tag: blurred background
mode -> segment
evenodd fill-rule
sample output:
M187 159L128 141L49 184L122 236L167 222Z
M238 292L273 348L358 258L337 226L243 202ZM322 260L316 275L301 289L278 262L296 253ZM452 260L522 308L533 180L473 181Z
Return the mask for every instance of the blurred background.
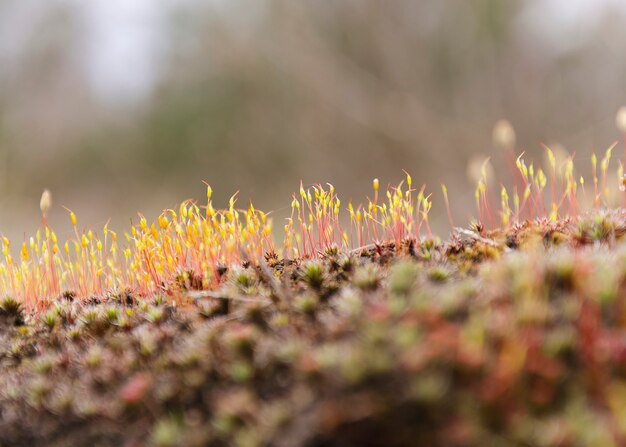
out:
M71 228L63 204L77 213L80 226L101 226L111 217L113 227L123 228L139 210L149 218L187 198L205 199L204 179L214 187L216 205L224 206L232 193L239 191L241 206L252 198L257 208L275 211L277 229L289 211L290 195L303 183L332 182L344 201L362 201L375 176L384 184L402 181L404 168L412 174L415 184L427 183L437 198L433 211L436 226L445 222L439 182L447 183L456 220L467 223L473 211L473 186L467 178L467 165L478 156L493 155L495 169L507 177L491 139L494 122L506 117L517 132L517 149L541 158L540 143L564 146L586 162L592 150L602 151L620 137L615 125L615 112L626 100L626 3L622 0L327 0L160 0L0 0L0 232L19 241L36 230L40 221L39 198L44 187L52 190L54 205L50 218L56 228Z

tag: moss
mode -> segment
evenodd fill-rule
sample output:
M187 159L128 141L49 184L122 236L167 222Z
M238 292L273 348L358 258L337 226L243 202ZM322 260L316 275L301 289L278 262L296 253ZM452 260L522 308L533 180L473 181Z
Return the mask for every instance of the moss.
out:
M429 269L427 273L428 278L433 282L442 283L448 280L450 276L450 272L444 267L440 266L436 266Z
M309 293L298 296L295 303L296 309L305 314L309 315L313 315L318 310L319 306L319 299L317 295Z
M376 264L371 263L357 269L354 274L352 282L357 287L362 290L367 291L372 291L376 290L379 286L380 282L380 275L379 270Z
M514 229L516 249L506 249L506 235L474 234L449 240L414 242L411 250L402 243L365 248L369 256L335 252L316 260L275 260L271 271L252 264L247 268L230 268L217 290L192 300L185 289L127 301L111 295L91 304L64 300L39 315L21 310L23 325L16 328L7 318L0 339L4 354L0 359L1 444L12 445L48 445L52 439L57 445L278 445L286 441L296 445L350 445L379 444L412 445L417 438L432 445L487 445L506 438L513 445L553 442L583 433L572 428L592 423L606 427L619 417L619 403L626 395L621 384L626 376L624 257L622 242L611 237L602 242L581 242L576 225L536 222ZM551 228L565 236L558 246L543 239Z
M15 299L9 295L4 298L0 303L0 309L4 315L10 316L12 317L22 319L22 305Z
M51 331L54 329L57 323L58 317L58 312L56 309L52 309L44 314L42 317L42 320L47 329Z
M308 261L303 265L301 270L302 277L306 284L313 289L320 290L325 280L325 275L324 268L321 262L315 261Z
M394 295L407 295L411 290L417 279L418 273L418 267L415 263L407 261L402 261L396 265L391 269L389 283L390 292Z
M175 421L170 418L157 421L152 430L151 437L151 445L158 447L175 447L179 445L182 440L182 427Z

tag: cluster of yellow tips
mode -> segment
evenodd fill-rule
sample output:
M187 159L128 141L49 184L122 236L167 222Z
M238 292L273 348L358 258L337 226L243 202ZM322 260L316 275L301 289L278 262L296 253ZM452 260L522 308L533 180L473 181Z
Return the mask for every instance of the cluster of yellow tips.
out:
M566 155L559 164L552 149L544 145L546 162L543 166L525 162L523 152L514 162L512 181L513 185L508 189L503 184L500 188L500 202L498 212L493 211L494 207L490 195L487 176L489 159L484 162L475 192L476 206L480 221L493 228L508 228L512 223L544 217L554 222L563 217L577 217L585 203L591 203L596 211L602 207L618 206L612 193L617 190L610 182L614 182L620 191L624 191L624 174L623 165L619 161L616 171L616 177L612 177L610 165L613 151L616 143L605 151L601 161L594 152L591 157L591 172L593 191L585 191L585 177L576 173L573 155Z
M350 203L348 209L350 216L350 227L348 239L351 246L357 245L362 246L370 242L378 242L389 241L397 243L408 238L420 238L422 226L430 236L428 216L432 206L431 196L424 193L425 185L418 192L413 188L411 175L406 174L406 182L401 182L399 185L387 188L383 200L379 195L379 183L378 179L373 180L374 198L369 200L366 206L360 206L356 208Z
M231 198L227 208L218 210L213 207L211 186L207 186L207 205L202 207L191 201L185 201L176 209L167 209L152 223L140 214L138 223L119 235L106 225L100 230L80 230L75 213L68 209L72 232L70 237L62 241L48 225L46 217L51 206L51 194L46 190L41 198L42 226L36 235L21 245L18 258L13 255L10 240L2 238L4 260L0 264L0 295L12 295L30 308L42 307L67 292L78 298L116 294L129 290L144 296L173 290L172 285L194 274L194 286L212 288L220 282L220 268L239 265L245 261L258 261L269 253L295 258L312 257L336 248L357 248L373 242L400 242L408 238L420 239L422 228L430 235L428 216L432 203L430 196L425 195L423 186L419 191L413 190L411 176L407 174L406 180L382 193L377 179L373 181L374 196L364 205L355 206L350 202L347 207L349 221L343 217L341 202L332 185L317 185L307 189L301 186L299 194L293 196L291 217L287 219L282 249L277 251L273 240L272 219L265 213L255 209L252 204L246 209L236 208L236 195Z
M614 172L610 166L613 152L618 143L615 143L604 152L600 160L594 152L591 157L591 181L593 189L586 192L585 176L576 172L573 155L568 154L562 149L557 150L559 158L552 149L543 144L546 157L543 165L527 164L523 153L515 159L506 160L509 165L510 182L509 189L501 184L499 210L495 213L493 200L490 195L488 173L493 172L488 157L481 165L475 192L476 206L479 220L484 224L494 229L501 228L509 228L511 224L529 219L544 218L554 221L564 217L577 217L582 209L592 209L596 211L603 207L614 207L620 205L615 191L626 191L626 179L622 162L619 160ZM494 125L493 136L494 146L504 150L510 155L515 144L515 132L511 124L504 119ZM619 109L616 115L616 126L626 141L626 106ZM477 169L473 164L469 175L474 176Z
M213 288L219 284L222 268L240 265L245 261L258 262L267 254L292 258L308 258L337 249L348 250L374 244L400 243L409 239L419 243L424 236L431 237L429 215L434 202L423 186L415 190L409 174L401 183L381 190L379 179L372 181L373 195L364 205L342 204L332 184L303 187L292 198L291 215L286 221L283 243L276 245L273 239L272 219L252 205L244 209L236 208L236 193L224 209L214 209L211 188L207 185L206 207L186 200L176 209L167 209L152 223L140 214L138 223L119 235L106 225L100 230L80 230L74 213L68 209L72 230L71 237L61 241L46 221L52 204L50 192L46 190L41 197L42 227L35 235L22 243L16 255L9 240L3 236L0 242L4 259L0 263L0 296L11 295L34 310L68 292L79 299L131 291L138 296L172 292L173 285L193 276L193 287ZM506 229L521 221L540 218L555 221L564 217L577 217L583 208L596 210L617 205L615 190L626 190L623 164L618 162L615 179L610 164L615 145L606 150L600 160L595 154L591 158L591 182L587 183L575 169L573 156L544 147L546 156L543 164L526 163L523 155L514 157L515 133L510 123L501 120L494 131L494 143L509 156L510 182L508 188L501 184L497 193L492 192L493 172L489 159L472 167L471 172L477 182L475 197L478 216L483 228ZM446 185L441 185L449 223L454 228ZM626 139L626 109L619 111L616 121Z
M285 226L284 255L292 257L309 257L326 252L334 247L348 249L361 247L374 242L399 242L408 238L419 238L422 226L426 228L426 234L431 235L427 216L433 204L429 196L425 196L423 187L418 193L412 187L412 177L407 174L406 181L387 189L382 200L380 196L380 184L378 179L373 180L374 197L368 200L366 205L355 206L350 202L347 207L349 215L349 226L342 220L340 199L336 195L334 187L328 183L327 188L319 185L306 189L301 185L299 195L294 195L291 205L292 213Z
M228 209L214 210L211 200L212 191L208 186L205 211L191 201L183 202L177 210L167 209L151 224L141 215L138 223L120 237L106 225L101 231L79 231L76 215L68 209L73 231L73 236L63 242L59 241L56 233L48 227L45 217L51 204L50 192L44 192L41 202L44 219L41 230L21 246L19 258L14 258L8 238L2 240L4 261L0 265L0 292L3 296L9 294L34 309L68 291L80 298L119 292L129 289L140 296L167 290L177 278L193 273L202 279L202 285L207 288L217 281L219 267L241 263L244 258L259 259L265 252L273 250L271 219L263 212L255 210L251 204L246 210L237 209L235 195L230 199Z

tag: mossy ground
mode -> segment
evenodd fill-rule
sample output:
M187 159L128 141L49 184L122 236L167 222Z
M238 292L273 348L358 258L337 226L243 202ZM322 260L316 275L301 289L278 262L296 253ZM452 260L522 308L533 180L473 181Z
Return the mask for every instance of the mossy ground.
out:
M624 211L594 214L576 222L540 220L519 225L507 232L486 233L479 227L455 233L447 242L428 240L368 247L348 253L331 249L317 260L280 260L271 256L262 264L222 270L222 285L214 291L199 291L192 272L181 276L179 289L150 299L136 299L132 294L95 298L89 304L64 297L43 314L26 314L6 299L0 311L0 445L121 446L303 446L392 445L473 446L617 446L626 444L626 246L620 241L626 230Z

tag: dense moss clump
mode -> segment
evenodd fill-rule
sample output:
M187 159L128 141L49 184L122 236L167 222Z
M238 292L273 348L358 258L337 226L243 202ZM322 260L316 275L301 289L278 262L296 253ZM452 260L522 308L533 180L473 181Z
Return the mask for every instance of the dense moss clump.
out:
M113 295L88 302L63 298L43 312L26 312L10 297L0 303L0 445L113 446L321 446L374 445L397 446L619 446L626 441L626 247L622 242L624 215L614 213L575 222L534 221L498 232L457 231L448 242L415 240L363 248L349 253L331 249L315 260L280 260L271 255L266 262L224 270L218 289L200 290L202 283L183 279L177 287L153 298Z

